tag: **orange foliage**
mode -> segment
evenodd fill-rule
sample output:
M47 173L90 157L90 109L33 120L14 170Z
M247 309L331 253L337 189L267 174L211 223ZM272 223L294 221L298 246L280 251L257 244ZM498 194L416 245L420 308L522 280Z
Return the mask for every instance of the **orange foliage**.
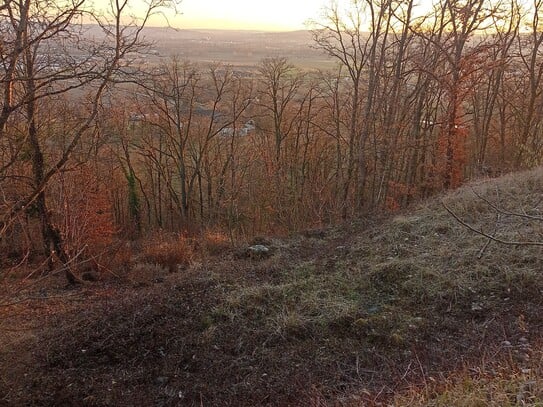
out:
M84 251L87 255L100 253L110 246L116 230L114 225L112 205L107 187L101 182L95 170L87 166L82 166L76 171L62 174L59 187L60 202L57 203L62 222L60 229L62 233L67 251L72 256Z
M401 209L401 203L406 201L408 197L409 198L413 196L415 191L414 188L399 182L389 181L388 186L388 192L385 203L385 209L392 212Z
M438 141L438 157L436 170L440 177L441 185L438 187L451 188L455 188L460 186L464 179L464 171L466 164L466 147L467 129L458 118L462 116L462 107L459 105L453 108L453 112L454 118L445 121L442 126Z

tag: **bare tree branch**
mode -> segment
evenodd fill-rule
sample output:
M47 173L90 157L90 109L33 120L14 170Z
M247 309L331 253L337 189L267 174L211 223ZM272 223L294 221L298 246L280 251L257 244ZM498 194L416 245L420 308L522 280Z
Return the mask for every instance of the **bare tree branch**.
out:
M512 241L504 240L493 235L487 233L471 225L463 220L452 210L442 201L442 205L449 214L459 223L473 232L478 234L498 243L506 245L515 246L536 246L543 247L543 242L539 241Z

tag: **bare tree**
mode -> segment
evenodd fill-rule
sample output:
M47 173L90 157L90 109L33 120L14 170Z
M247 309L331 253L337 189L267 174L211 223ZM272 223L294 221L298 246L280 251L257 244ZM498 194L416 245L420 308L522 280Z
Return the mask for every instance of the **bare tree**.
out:
M49 264L52 268L55 254L64 265L71 263L59 230L54 224L47 202L47 188L50 181L65 167L85 136L92 131L102 98L109 85L121 78L123 62L131 53L140 51L142 31L151 16L160 12L163 8L176 5L174 0L151 0L140 18L133 18L128 22L129 0L113 0L106 14L100 15L83 0L62 0L53 2L46 0L19 0L6 2L0 12L3 23L0 28L2 32L1 73L2 99L0 113L0 138L6 138L11 129L11 122L20 123L23 137L18 139L18 144L12 149L15 153L3 166L2 176L7 176L6 169L21 159L23 150L30 155L31 174L11 174L11 179L26 179L30 187L23 189L24 193L7 202L2 229L3 234L16 217L30 206L34 206L40 220L44 251L50 259ZM46 105L61 96L69 100L78 100L81 106L78 112L79 117L72 119L70 127L63 136L64 140L55 153L46 155L44 148L47 135L42 132L42 114ZM86 32L87 26L81 24L88 20L95 24L91 29L99 39L94 39ZM77 280L72 272L66 267L68 281L73 284Z

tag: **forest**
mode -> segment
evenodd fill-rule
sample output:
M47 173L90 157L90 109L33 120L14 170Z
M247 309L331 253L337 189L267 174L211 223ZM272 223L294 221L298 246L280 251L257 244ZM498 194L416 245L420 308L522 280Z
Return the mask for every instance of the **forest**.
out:
M421 199L461 185L467 180L529 168L540 164L543 120L542 3L503 2L484 0L436 1L429 10L420 10L414 1L356 0L346 10L333 4L323 10L321 19L311 22L313 46L331 58L338 68L331 70L301 70L282 57L267 58L242 72L222 63L198 64L175 57L165 64L144 64L153 44L146 43L144 27L150 17L175 4L166 0L152 0L144 16L128 21L130 3L117 0L104 14L88 8L84 1L8 1L0 7L3 22L1 26L2 97L0 120L0 178L3 252L12 260L40 256L66 264L76 256L97 256L116 239L138 239L159 231L195 236L206 231L222 233L232 242L263 234L276 235L333 224L356 217L397 210Z
M260 36L254 32L230 34L219 46L199 31L189 32L191 54L227 55L235 41L242 63L192 61L174 53L174 35L162 44L147 39L165 37L168 15L184 12L182 0L110 0L103 9L85 0L2 0L0 8L0 404L11 406L309 406L322 407L542 405L543 401L543 256L543 168L543 0L436 0L431 4L414 0L357 0L330 2L304 32ZM269 46L278 37L298 65ZM301 37L311 36L310 49L298 52ZM251 44L242 44L244 35L253 37Z

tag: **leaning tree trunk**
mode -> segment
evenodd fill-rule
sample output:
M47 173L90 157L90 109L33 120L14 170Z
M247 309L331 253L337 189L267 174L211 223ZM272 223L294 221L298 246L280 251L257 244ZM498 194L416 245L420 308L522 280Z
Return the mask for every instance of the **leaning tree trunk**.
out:
M36 87L34 78L33 60L30 47L26 46L26 72L28 76L27 87L27 93L29 97L29 101L26 106L28 130L28 140L32 163L32 173L35 191L37 194L35 203L40 222L43 244L44 254L48 259L49 271L52 271L54 255L56 255L63 265L65 269L65 274L69 284L74 284L78 281L69 268L69 258L64 249L63 240L60 232L54 225L47 205L45 187L45 166L43 153L39 141L38 131L35 118L36 110Z

